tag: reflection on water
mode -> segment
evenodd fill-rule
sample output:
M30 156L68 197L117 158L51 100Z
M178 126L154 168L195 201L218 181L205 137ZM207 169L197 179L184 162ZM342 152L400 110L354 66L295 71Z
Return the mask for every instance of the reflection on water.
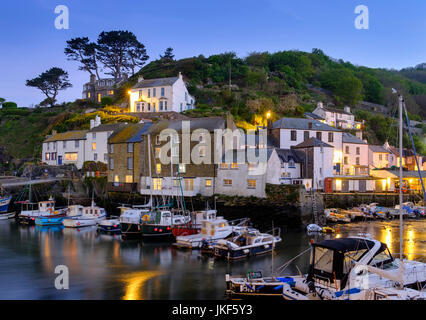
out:
M60 227L31 227L19 226L12 221L1 221L0 226L0 299L204 299L224 299L225 284L224 279L226 272L235 275L243 274L251 270L260 271L269 276L272 271L272 260L270 255L234 262L216 260L210 257L201 257L197 251L178 251L166 243L147 243L140 241L122 241L120 236L98 234L95 227L79 229L64 229ZM282 235L283 241L277 245L274 260L275 269L307 249L311 240L318 241L326 239L356 236L361 233L368 234L387 244L394 256L398 257L399 247L399 220L389 222L369 222L336 226L336 234L308 236L305 232L290 232ZM404 251L406 258L426 262L426 239L424 231L425 220L404 222ZM69 290L55 290L54 285L55 275L54 270L57 265L67 265L70 271ZM296 259L282 274L296 274L298 269L307 273L309 260L309 251Z

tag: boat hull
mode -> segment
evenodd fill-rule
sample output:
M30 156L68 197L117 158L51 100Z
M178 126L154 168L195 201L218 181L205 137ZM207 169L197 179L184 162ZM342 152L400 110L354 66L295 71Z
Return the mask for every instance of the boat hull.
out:
M200 232L200 228L196 228L191 226L181 226L175 227L177 226L173 227L172 228L172 232L174 237L191 235L196 234L197 234Z
M8 209L10 202L12 198L10 195L9 197L5 198L0 198L0 213L6 213Z
M259 246L251 247L244 247L237 249L233 249L227 248L223 246L214 246L214 257L218 258L230 260L237 260L247 258L251 256L256 256L271 253L273 248L271 243Z
M121 222L120 225L120 229L122 236L123 239L135 239L142 238L142 231L140 225L141 224L131 223L125 223Z
M6 220L11 219L15 217L15 213L1 213L0 216L0 220Z
M38 217L36 218L35 219L35 225L40 226L51 226L62 225L63 223L64 217L56 217L52 218L48 217Z
M165 239L173 238L173 235L172 230L170 226L154 225L146 224L142 224L141 227L142 233L142 237L146 238Z

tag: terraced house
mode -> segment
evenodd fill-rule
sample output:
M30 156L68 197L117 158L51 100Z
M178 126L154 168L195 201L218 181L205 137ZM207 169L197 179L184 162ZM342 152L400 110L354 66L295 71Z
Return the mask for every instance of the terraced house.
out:
M87 130L80 130L76 131L70 131L62 133L57 133L53 131L52 135L47 137L42 146L42 162L46 163L53 166L67 164L74 164L78 170L82 168L85 161L85 145Z
M142 156L144 157L144 164L141 176L141 182L140 193L144 195L162 195L166 196L175 195L179 195L183 192L184 196L195 196L198 194L205 196L212 196L215 192L215 188L217 165L214 160L215 143L208 143L214 141L214 131L218 129L224 130L228 128L234 130L235 126L231 119L225 119L218 117L192 119L188 121L162 121L154 125L144 134ZM170 149L167 155L173 160L173 166L169 163L162 163L161 158L161 153L167 143L170 143ZM172 139L167 138L167 141L161 141L160 134L166 128L175 130L176 133ZM183 130L184 126L189 124L190 129L188 134ZM196 155L200 162L196 164L193 160ZM187 156L191 155L188 162L184 159L184 155ZM197 130L202 130L202 132L193 132Z
M176 77L149 79L144 79L141 75L138 79L138 83L129 91L129 104L131 112L151 113L160 112L168 112L172 111L177 112L181 112L192 109L194 108L195 100L196 99L189 94L181 73Z
M142 148L143 134L148 130L152 123L148 122L147 123L129 124L115 131L108 139L108 167L107 190L114 192L136 192L140 187L140 178L144 163L141 161L142 157Z

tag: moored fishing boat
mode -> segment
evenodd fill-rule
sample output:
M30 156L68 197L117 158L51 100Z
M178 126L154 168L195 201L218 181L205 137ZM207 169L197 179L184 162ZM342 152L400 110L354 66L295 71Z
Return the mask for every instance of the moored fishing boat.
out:
M9 207L10 201L11 203L12 196L0 196L0 217L4 214L8 215L7 214L7 212Z
M268 253L271 253L275 244L282 241L280 237L280 229L277 227L277 235L268 233L262 233L255 229L251 228L231 239L224 239L218 240L213 246L215 258L223 258L229 260L236 260Z
M35 220L35 225L40 226L51 226L62 225L64 220L64 217L36 217Z
M105 219L107 220L100 221L98 224L98 229L96 229L100 232L111 234L121 234L120 221L119 219Z
M119 219L120 225L121 234L123 239L136 238L141 238L142 236L141 222L143 217L151 211L148 209L128 209L121 214Z
M246 218L233 221L229 222L222 217L217 217L216 219L210 220L203 220L202 223L201 233L185 236L180 236L176 237L176 243L173 245L179 248L196 249L200 249L202 245L207 243L212 244L218 240L238 235L246 230L249 221L250 220Z
M18 216L18 222L22 224L35 225L35 219L39 217L54 218L66 217L66 211L61 209L57 210L55 208L55 201L52 197L47 201L41 201L37 203L31 203L30 201L26 201L16 202L21 204L23 208Z
M191 219L189 223L178 225L174 225L172 228L173 235L176 237L180 236L184 236L201 233L202 220L212 220L216 219L217 215L217 210L206 210L204 211L195 211L191 213Z
M146 238L162 238L164 239L173 237L172 227L177 226L182 226L188 224L191 218L187 215L179 214L173 214L170 210L163 208L156 208L143 217L142 218L141 228L142 232L142 236Z
M96 225L99 222L106 219L106 213L105 209L98 207L94 203L89 207L83 207L83 215L75 217L66 219L63 220L63 225L67 228L78 228L92 226Z

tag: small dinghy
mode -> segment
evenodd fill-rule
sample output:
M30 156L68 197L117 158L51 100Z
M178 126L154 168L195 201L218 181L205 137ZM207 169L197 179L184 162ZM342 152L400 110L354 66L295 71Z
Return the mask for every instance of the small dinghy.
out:
M306 231L309 233L321 233L323 232L323 228L320 226L316 224L311 224L306 227Z
M120 221L119 219L109 219L101 221L98 224L98 229L97 229L99 232L111 234L121 234Z
M275 244L282 241L280 237L280 229L276 228L278 236L275 236L269 233L262 233L255 229L249 229L245 232L237 236L230 240L218 240L216 244L213 245L214 251L215 258L223 258L229 260L235 260L264 254L272 252Z

